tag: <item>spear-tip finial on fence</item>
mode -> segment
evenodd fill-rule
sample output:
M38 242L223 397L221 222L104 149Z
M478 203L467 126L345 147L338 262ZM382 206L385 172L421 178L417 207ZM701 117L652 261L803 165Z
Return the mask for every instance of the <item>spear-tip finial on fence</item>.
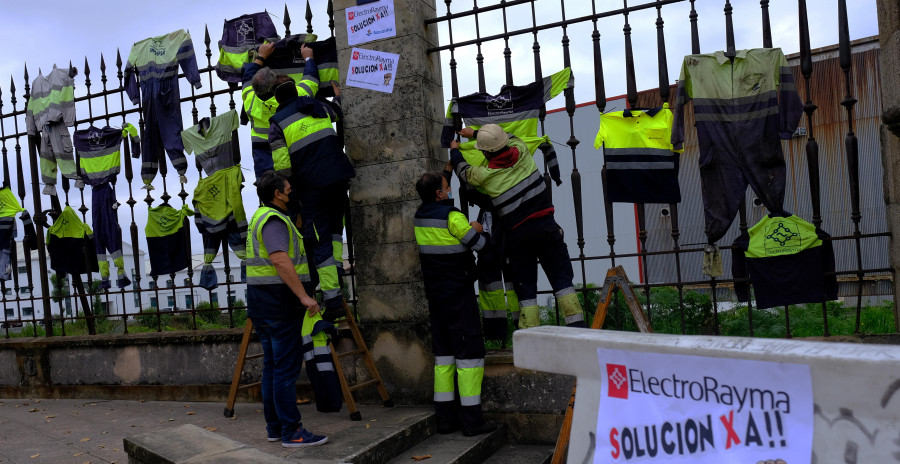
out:
M291 21L289 11L286 4L285 3L284 10L284 15L283 23L285 27L285 37L290 36L290 27Z
M307 21L307 33L309 34L313 33L313 29L311 21L312 21L313 15L310 6L309 0L307 0L306 5L306 11L305 18Z
M121 82L123 78L122 65L123 63L121 58L121 54L118 48L117 47L116 60L117 74L117 78Z

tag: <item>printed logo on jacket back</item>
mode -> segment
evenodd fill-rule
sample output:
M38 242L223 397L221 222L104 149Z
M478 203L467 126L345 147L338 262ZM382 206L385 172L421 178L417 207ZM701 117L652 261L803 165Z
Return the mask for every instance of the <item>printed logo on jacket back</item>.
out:
M102 148L102 134L98 131L91 131L88 136L89 145L92 150L96 150Z
M162 40L156 39L151 39L150 52L158 56L166 55L166 48Z
M238 40L237 38L238 45L246 45L254 43L254 34L255 30L254 28L253 21L250 17L237 23L235 30L238 35Z
M786 219L782 219L770 223L766 225L765 238L764 244L767 255L777 255L792 254L798 252L802 245L802 239L799 226L794 222Z
M490 116L509 114L514 112L514 107L510 91L505 91L496 96L487 98L486 101L486 109L489 117Z

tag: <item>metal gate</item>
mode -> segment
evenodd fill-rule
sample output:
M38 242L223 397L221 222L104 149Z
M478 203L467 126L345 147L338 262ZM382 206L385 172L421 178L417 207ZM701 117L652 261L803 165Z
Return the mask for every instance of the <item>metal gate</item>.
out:
M746 2L733 6L729 0L721 3L724 16L714 10L698 12L694 1L664 0L645 2L590 2L590 13L570 18L566 9L586 8L588 2L523 0L502 0L486 7L474 2L445 0L446 12L425 22L445 28L443 43L426 51L449 56L449 83L453 99L474 92L497 92L486 87L486 73L504 72L506 85L530 83L548 75L546 51L559 52L547 44L546 36L561 36L562 67L572 67L573 43L592 50L593 74L576 78L577 86L592 86L597 112L608 110L605 76L624 73L629 107L657 107L667 102L674 108L675 98L673 81L668 74L668 64L674 58L667 55L664 12L677 3L690 3L690 13L674 27L690 28L691 54L714 51L700 49L701 16L705 22L724 21L726 41L722 48L728 57L735 54L734 9L739 5L742 24L760 17L762 35L759 46L773 48L768 1ZM807 178L809 194L803 194L796 205L816 227L823 227L822 197L827 197L829 207L843 207L839 212L825 212L833 232L832 242L841 260L835 273L848 293L856 297L856 333L860 332L860 317L868 280L892 283L892 271L887 262L887 227L879 204L860 205L860 143L856 135L858 110L855 92L877 89L877 76L868 80L854 73L863 64L875 65L868 56L861 62L852 56L846 1L838 0L838 72L824 73L810 46L807 1L796 1L800 48L797 80L804 113L805 144L795 144L786 148L785 155L795 166L793 173ZM571 205L555 201L556 210L574 211L574 223L560 223L567 232L577 234L577 256L572 256L577 281L601 283L604 275L591 275L586 264L600 259L613 265L631 257L639 262L641 291L651 304L651 288L668 287L677 289L680 333L720 333L719 309L733 284L748 282L746 278L696 276L706 240L697 236L685 241L684 211L689 210L688 221L701 221L700 197L683 197L681 204L635 205L637 253L617 253L613 207L604 194L603 204L606 226L606 250L600 254L586 254L584 182L600 182L600 178L585 179L578 168L585 155L574 128L578 105L572 89L566 89L565 104L569 130L564 144L571 158ZM655 11L656 56L635 57L630 16L645 10ZM620 18L624 26L624 63L605 61L598 21L605 18ZM690 290L703 292L711 298L712 312L699 323L685 320L685 298ZM749 194L739 210L737 230L744 233L762 215ZM460 88L460 59L477 72L477 88ZM509 42L531 36L533 57L514 56ZM658 90L638 92L636 74L658 74ZM881 165L877 145L866 143L867 165ZM497 30L501 14L503 32L482 36L482 25L489 20ZM826 302L821 302L822 335L830 335ZM816 125L823 111L842 127ZM529 18L531 25L511 29L509 18ZM469 36L474 25L474 37L456 41L453 33L464 27ZM750 334L754 334L753 300L746 311ZM540 135L546 134L547 107L540 110ZM580 290L586 303L597 289L583 284ZM791 337L791 314L784 308L785 335ZM682 157L682 175L692 159L687 149ZM873 96L863 111L880 111ZM697 140L695 129L686 134L686 147ZM843 145L827 135L836 131L843 132ZM518 64L523 61L534 61L533 72ZM614 317L612 325L622 329L624 319ZM544 179L551 188L548 166L544 166ZM501 54L484 55L483 50L501 50ZM569 35L570 29L581 27L579 35ZM841 98L813 100L830 94ZM458 114L453 116L456 128L461 124ZM694 117L689 108L685 117L688 122ZM824 172L828 184L821 183L820 172ZM545 21L558 13L560 20ZM731 248L730 243L721 243L723 249ZM873 130L877 144L877 121ZM867 255L876 254L875 259L864 259ZM606 166L601 173L605 184ZM821 146L816 137L825 138Z

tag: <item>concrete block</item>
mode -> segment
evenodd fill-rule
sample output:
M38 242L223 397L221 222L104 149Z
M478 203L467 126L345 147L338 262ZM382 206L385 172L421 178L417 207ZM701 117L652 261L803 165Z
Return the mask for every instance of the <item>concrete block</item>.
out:
M482 388L482 403L485 410L494 413L513 413L527 411L531 413L554 414L564 414L574 385L575 377L552 374L525 369L520 369L510 364L487 364L485 368L485 375Z
M422 158L387 163L356 167L356 177L351 181L350 198L351 206L365 206L404 201L420 201L415 189L415 184L423 172L443 169L446 162L436 159Z
M390 394L404 404L431 404L433 397L433 376L434 358L432 347L430 328L427 322L417 323L384 323L360 327L372 356Z
M506 433L505 426L500 426L493 432L483 435L472 437L466 437L459 433L440 435L434 435L413 447L401 453L387 463L392 464L398 464L411 462L413 456L432 455L431 461L439 463L451 463L455 464L482 463L491 455L506 443Z
M0 385L5 385L16 386L20 384L20 375L16 361L15 351L9 349L0 350Z
M443 122L424 117L416 117L408 119L384 119L373 121L355 121L358 125L350 127L345 126L346 144L345 150L355 167L419 158L432 158L446 161L449 157L447 149L440 148L440 138Z
M357 286L357 293L360 301L359 308L360 317L364 323L397 322L402 321L425 321L428 317L428 309L425 297L423 281L390 284L362 285Z
M350 210L354 229L362 232L353 236L354 246L376 245L380 243L388 243L409 242L415 240L413 222L413 217L421 202L412 200L361 207L355 207Z
M374 245L359 246L355 248L357 256L358 285L392 284L422 280L421 271L416 242L400 242Z
M889 462L895 459L896 439L900 432L896 414L900 384L897 367L900 356L900 347L894 346L748 338L649 334L545 326L514 332L514 359L517 367L578 376L578 392L568 457L570 461L581 460L590 455L588 433L596 429L602 378L596 348L766 361L808 365L811 373L813 402L815 409L812 462L834 462L836 455L848 463Z
M232 343L217 344L163 344L155 346L151 350L137 346L58 348L49 352L52 379L55 383L80 385L101 384L134 385L143 384L226 384L230 382L239 346ZM92 369L84 369L84 359L91 359ZM246 367L248 372L259 371L251 364Z
M328 432L329 443L324 446L302 449L290 454L288 458L306 463L323 463L381 464L432 435L436 427L436 420L432 409L428 407L398 407L377 411L377 418L370 420L372 416L363 411L363 423L346 421L340 428Z
M394 92L390 94L358 87L342 86L342 107L345 117L344 124L346 128L371 125L388 121L422 118L442 122L446 111L440 86L432 82L424 81L424 76L402 72L410 63L406 63L401 56L398 68L399 75L395 80Z
M483 462L486 464L550 464L554 449L552 445L531 445L511 444L503 447Z
M564 418L564 414L505 413L496 413L486 410L485 415L486 419L505 424L507 428L507 438L509 442L526 445L547 446L553 447L557 441Z
M191 424L149 432L125 438L124 445L130 463L152 464L187 463L203 464L245 462L276 464L290 463L290 461L258 450L249 446Z

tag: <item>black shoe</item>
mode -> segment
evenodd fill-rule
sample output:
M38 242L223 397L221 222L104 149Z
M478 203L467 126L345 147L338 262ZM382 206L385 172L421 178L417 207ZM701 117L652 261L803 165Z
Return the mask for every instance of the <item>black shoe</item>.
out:
M475 428L467 430L463 429L463 435L467 437L471 437L491 432L497 429L497 424L491 421L486 421L479 426Z
M455 423L438 423L437 428L437 432L440 434L449 434L455 432L461 428L461 424L457 422Z

